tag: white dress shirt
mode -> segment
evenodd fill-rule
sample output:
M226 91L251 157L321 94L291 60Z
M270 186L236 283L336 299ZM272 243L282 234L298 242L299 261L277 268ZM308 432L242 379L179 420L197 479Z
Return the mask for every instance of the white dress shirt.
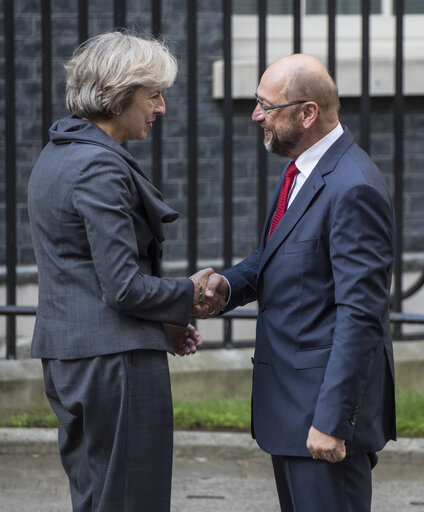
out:
M296 166L299 171L292 186L288 201L287 208L289 207L305 182L323 155L330 147L343 133L343 129L339 123L334 129L316 143L301 154L295 161Z

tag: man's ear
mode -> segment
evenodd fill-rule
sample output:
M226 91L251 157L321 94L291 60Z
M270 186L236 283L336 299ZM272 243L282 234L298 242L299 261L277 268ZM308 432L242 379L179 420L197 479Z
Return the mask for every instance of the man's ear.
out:
M302 112L303 118L302 120L304 128L310 128L316 121L319 115L319 107L317 103L312 101L305 103L303 106Z

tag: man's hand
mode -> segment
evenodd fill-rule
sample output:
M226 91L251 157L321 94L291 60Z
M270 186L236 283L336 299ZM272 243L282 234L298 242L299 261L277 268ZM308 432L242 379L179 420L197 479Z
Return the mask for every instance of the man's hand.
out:
M205 299L206 287L208 282L209 276L213 274L214 272L213 268L209 267L199 271L191 276L190 277L194 284L194 288L193 305L192 315L198 318L206 318L209 313L209 305ZM198 313L195 316L194 312Z
M203 341L201 336L196 330L193 325L189 324L185 327L173 325L166 325L167 331L175 351L178 355L183 356L192 354L196 353L197 349L202 345Z
M314 459L318 459L325 460L331 463L341 462L346 456L345 440L323 433L311 426L308 436L307 443L307 447Z
M205 318L219 314L226 304L229 290L228 281L221 275L217 273L211 273L209 276L205 291L204 292L204 302L203 306L208 306L203 308L195 305L192 311L192 315L196 318Z

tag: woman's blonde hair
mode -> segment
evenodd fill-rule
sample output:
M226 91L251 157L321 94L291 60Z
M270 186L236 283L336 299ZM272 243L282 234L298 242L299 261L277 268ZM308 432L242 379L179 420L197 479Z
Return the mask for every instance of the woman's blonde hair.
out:
M160 40L140 36L134 33L126 31L115 31L96 36L81 44L75 51L72 57L65 65L66 73L66 104L69 111L79 117L89 118L102 117L110 118L120 114L131 102L135 91L140 87L156 87L160 89L165 89L171 86L175 80L178 69L176 58L171 54L167 46Z

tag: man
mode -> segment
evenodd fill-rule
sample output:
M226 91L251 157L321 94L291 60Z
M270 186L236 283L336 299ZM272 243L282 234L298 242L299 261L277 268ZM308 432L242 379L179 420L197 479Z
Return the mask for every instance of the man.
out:
M210 277L206 295L230 294L225 311L258 299L259 307L253 376L252 431L261 449L271 454L281 508L285 512L366 512L371 507L371 470L377 459L375 454L390 439L395 439L394 382L393 356L389 319L389 298L394 248L394 224L391 198L380 172L365 152L356 145L350 132L338 120L339 100L336 86L321 62L312 56L296 54L277 60L264 73L257 90L257 104L251 119L264 129L264 141L266 149L292 161L277 187L262 235L260 246L254 253L234 267ZM283 179L285 174L292 174L293 185Z

